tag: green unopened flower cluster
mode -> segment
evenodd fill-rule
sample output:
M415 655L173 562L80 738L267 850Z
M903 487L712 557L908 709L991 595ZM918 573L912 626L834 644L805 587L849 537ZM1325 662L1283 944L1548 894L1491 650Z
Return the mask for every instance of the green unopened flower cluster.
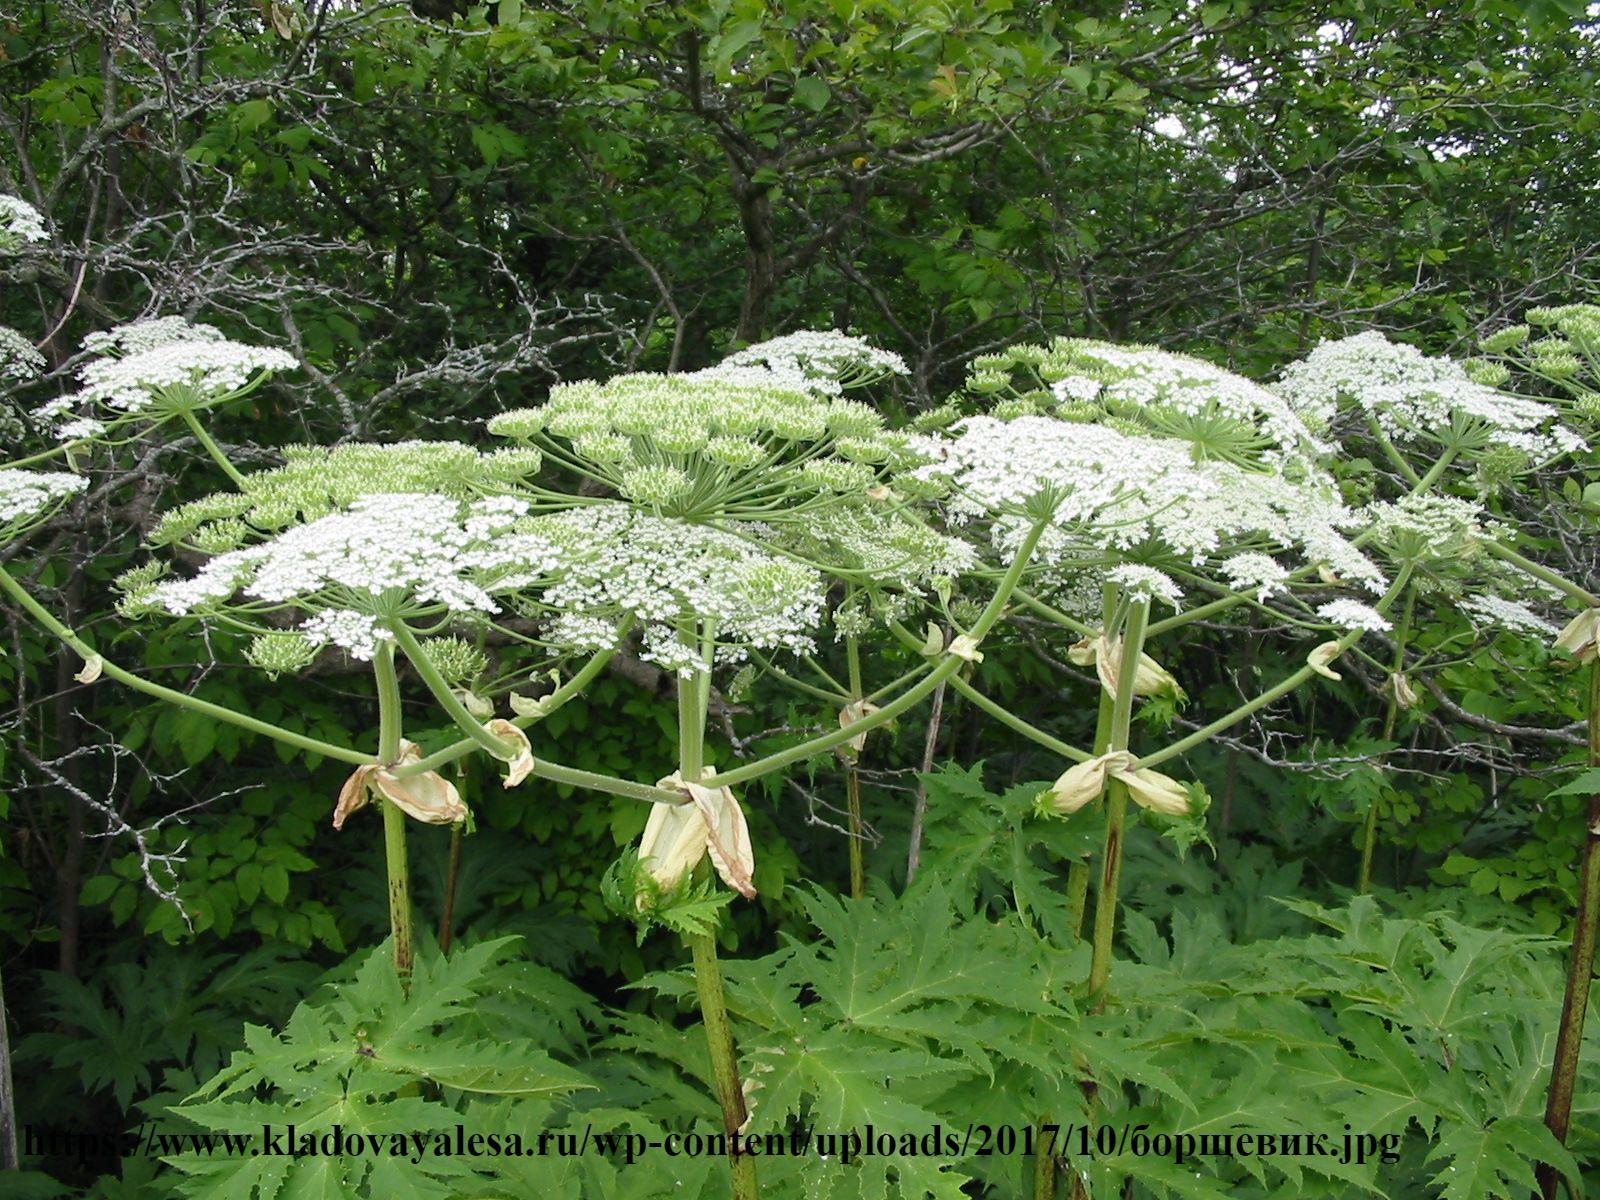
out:
M1044 345L1021 345L973 360L966 387L993 415L1003 420L1026 415L1047 415L1061 420L1102 424L1134 437L1142 434L1186 440L1198 459L1219 459L1247 467L1309 457L1326 450L1311 429L1283 398L1250 380L1203 360L1151 346L1122 345L1088 339L1059 337Z
M881 414L864 404L784 385L778 375L751 370L732 378L635 374L557 386L544 406L507 412L489 421L490 432L545 448L553 459L605 484L623 498L663 515L694 520L757 517L781 521L829 497L862 494L888 469L917 461L909 439L886 429Z
M1600 423L1600 307L1588 303L1530 309L1525 315L1526 323L1503 328L1483 338L1479 348L1508 379L1569 397L1574 414L1591 424Z
M155 546L183 544L213 555L244 545L255 533L270 533L340 511L366 495L435 494L460 499L505 492L539 469L542 457L535 448L517 447L486 454L460 443L410 441L391 444L349 444L337 447L293 446L284 449L285 466L245 476L238 490L213 494L164 513L150 538Z

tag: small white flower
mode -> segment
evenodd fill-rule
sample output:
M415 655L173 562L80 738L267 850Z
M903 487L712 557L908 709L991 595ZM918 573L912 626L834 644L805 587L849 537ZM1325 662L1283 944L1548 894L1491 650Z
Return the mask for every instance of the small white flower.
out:
M31 379L42 373L47 365L44 356L36 350L30 341L17 331L7 326L0 325L0 382Z
M1168 575L1154 568L1137 564L1124 564L1111 568L1107 573L1106 578L1120 587L1132 598L1148 601L1159 600L1175 608L1179 607L1182 596L1181 588Z
M1349 630L1359 630L1367 632L1382 632L1391 629L1391 623L1374 608L1354 600L1339 599L1321 605L1317 610L1318 615L1331 624Z
M13 195L0 194L0 253L14 251L23 245L47 240L48 234L42 216L32 205Z
M36 516L58 502L86 490L88 480L84 477L67 472L38 472L15 468L0 468L0 526L6 526Z

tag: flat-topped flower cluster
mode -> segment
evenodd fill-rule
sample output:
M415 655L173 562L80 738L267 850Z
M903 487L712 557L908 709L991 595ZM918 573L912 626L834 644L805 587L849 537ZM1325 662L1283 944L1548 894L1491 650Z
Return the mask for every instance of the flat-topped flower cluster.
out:
M49 402L34 412L35 418L52 425L58 440L73 441L102 436L111 424L137 417L164 419L182 412L203 409L246 396L273 373L295 368L298 362L285 351L230 341L217 328L172 317L129 324L85 338L85 348L97 356L81 368L81 391Z
M1032 518L1048 508L1052 523L1040 543L1040 559L1057 566L1089 563L1130 552L1171 557L1200 569L1216 558L1231 562L1242 581L1269 592L1288 578L1288 569L1267 567L1275 552L1295 549L1308 565L1322 565L1341 579L1381 592L1384 573L1345 536L1360 518L1342 503L1330 479L1309 473L1298 479L1214 459L1196 461L1188 441L1126 433L1106 425L1088 425L1040 416L1022 416L1010 421L983 416L966 419L940 447L941 460L919 472L949 482L951 513L966 517L993 516L996 539L1003 548L1015 547ZM1239 557L1249 551L1267 562Z
M1310 424L1330 429L1343 410L1373 421L1385 435L1396 442L1441 441L1448 436L1459 437L1467 449L1510 447L1536 462L1583 448L1582 438L1559 422L1559 411L1552 405L1507 393L1473 379L1462 364L1447 358L1429 356L1411 346L1391 341L1379 332L1368 332L1322 343L1305 358L1284 369L1276 388Z
M39 516L58 503L85 490L88 482L85 477L67 472L45 472L14 468L0 468L0 528L7 530L7 536L14 536L19 525Z
M1026 344L974 359L967 390L984 399L992 415L1006 418L1024 415L1049 415L1078 422L1106 422L1125 431L1188 441L1197 458L1219 458L1248 466L1310 461L1330 449L1282 397L1245 377L1203 360L1151 346L1117 344L1089 339L1060 337L1042 345Z
M49 236L42 215L29 203L16 196L0 193L0 253L12 253L31 243L46 241Z
M807 653L814 649L814 632L821 623L826 600L825 582L819 572L763 550L759 543L765 532L757 527L744 530L750 536L650 515L622 503L582 507L533 519L527 527L556 548L562 565L545 588L524 597L530 605L551 615L544 639L560 647L599 650L616 646L624 617L642 628L642 658L685 675L710 666L697 639L710 638L715 663L741 662L750 649Z
M782 387L836 396L847 390L867 386L892 375L908 375L908 367L899 355L876 348L865 340L836 331L807 331L791 333L736 351L717 366L693 373L693 378L717 378L735 382L761 382L763 372L767 382Z
M237 593L245 598L238 611L257 614L286 605L313 614L300 631L313 639L340 645L357 657L371 657L383 621L448 613L464 615L500 612L495 596L525 588L543 579L560 561L553 545L517 526L528 510L527 502L504 496L468 501L438 495L390 494L357 498L347 509L291 528L268 541L215 555L193 577L154 583L139 597L143 606L182 615L198 612L219 613Z

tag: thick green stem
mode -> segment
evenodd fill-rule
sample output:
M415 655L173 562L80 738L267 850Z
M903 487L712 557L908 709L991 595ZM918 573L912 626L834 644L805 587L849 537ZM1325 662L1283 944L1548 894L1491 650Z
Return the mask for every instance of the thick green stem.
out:
M698 997L710 1053L714 1087L723 1115L734 1200L756 1200L759 1194L753 1157L743 1151L741 1131L748 1117L740 1081L731 1027L726 1010L723 986L714 937L708 933L686 937L692 956Z
M1056 1163L1054 1147L1046 1144L1052 1141L1051 1132L1042 1122L1035 1130L1036 1149L1033 1161L1033 1200L1054 1200L1056 1193Z
M1091 862L1087 859L1073 862L1069 868L1066 884L1070 929L1074 939L1081 937L1091 874ZM1105 753L1109 746L1113 712L1114 698L1097 680L1098 707L1093 749L1093 756L1097 757ZM1119 589L1115 583L1106 582L1102 589L1102 601L1101 630L1109 628L1114 618L1119 598ZM1147 622L1145 638L1149 639L1149 626Z
M850 884L850 893L853 899L863 899L865 892L863 846L863 826L859 761L860 751L851 750L846 763L846 784L848 819L848 849ZM863 693L861 662L858 639L852 635L846 637L847 676L850 699L852 703L860 701Z
M735 1200L755 1200L758 1194L754 1159L743 1151L739 1138L747 1116L713 933L688 935L685 940L691 951L697 991L712 1067L713 1084L722 1114ZM699 782L704 774L704 723L709 690L710 654L690 681L680 681L678 695L679 777L686 782Z
M1565 1145L1569 1129L1588 1002L1595 967L1597 932L1600 927L1600 790L1589 797L1579 868L1579 893L1571 954L1547 1100L1545 1123L1556 1139ZM1588 760L1590 767L1600 766L1600 662L1591 665L1588 694ZM1543 1200L1556 1200L1560 1174L1550 1164L1541 1164L1538 1174Z
M1071 932L1074 938L1081 937L1083 920L1087 909L1087 897L1092 870L1090 860L1074 861L1069 868L1066 886ZM1104 754L1109 747L1114 698L1101 686L1094 744L1094 757Z
M1107 788L1107 830L1096 902L1088 989L1095 1011L1103 1010L1105 1002L1104 987L1110 971L1128 800L1127 787L1117 779L1111 779ZM1123 633L1123 651L1108 738L1108 751L1128 750L1135 682L1143 646L1149 606L1148 599L1132 604Z
M244 488L245 477L237 470L218 445L210 436L194 413L185 407L180 414L200 445L226 475L236 488Z
M458 887L463 829L459 823L451 828L447 868L438 929L438 943L441 954L448 954L453 941L454 929L455 901Z
M1486 539L1482 544L1489 552L1534 577L1550 585L1586 607L1600 607L1600 597L1551 570L1525 557L1498 541Z
M406 815L400 807L385 797L380 801L384 823L387 882L394 966L403 983L409 980L413 958ZM400 696L395 668L393 643L386 641L380 644L373 658L379 705L379 761L391 764L398 758L401 738Z
M94 648L40 605L4 568L0 566L0 587L39 625L88 661L97 658L101 661L103 675L142 693L204 714L215 719L279 741L305 751L355 765L364 765L374 761L371 755L306 736L146 680L104 659Z
M1387 743L1394 737L1400 708L1399 679L1404 669L1405 649L1414 615L1416 592L1414 587L1407 590L1400 623L1396 631L1394 656L1389 684L1390 689L1383 726L1382 740ZM1368 891L1376 842L1378 811L1377 801L1375 797L1369 804L1364 824L1361 859L1356 893L1364 894ZM1381 768L1383 760L1381 756L1376 765Z

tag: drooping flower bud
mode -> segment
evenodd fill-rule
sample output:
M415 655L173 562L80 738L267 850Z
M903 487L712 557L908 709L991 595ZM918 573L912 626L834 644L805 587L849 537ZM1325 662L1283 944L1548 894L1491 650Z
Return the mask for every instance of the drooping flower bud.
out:
M1122 639L1110 640L1103 633L1082 639L1068 649L1068 658L1077 666L1094 666L1103 688L1113 697L1117 692L1123 648ZM1141 653L1135 675L1133 693L1143 697L1166 695L1182 701L1186 696L1175 677L1148 654Z
M1102 794L1108 773L1119 767L1126 767L1132 758L1126 751L1114 751L1072 766L1059 777L1048 793L1050 806L1062 816L1074 814Z
M453 692L456 698L471 715L480 720L492 716L495 707L491 701L466 688L456 688Z
M969 634L963 634L953 639L948 648L948 652L952 655L974 663L981 662L984 656L977 648L979 643L977 638Z
M1190 811L1190 800L1187 788L1179 782L1157 771L1148 768L1130 771L1123 770L1112 773L1128 787L1130 798L1149 810L1169 816L1184 816Z
M1153 769L1131 769L1135 759L1127 750L1116 750L1075 765L1059 778L1047 794L1049 806L1062 815L1070 815L1100 796L1108 780L1113 778L1127 785L1130 798L1143 807L1168 816L1186 815L1190 809L1189 792L1183 784Z
M1408 709L1414 707L1418 701L1418 696L1405 674L1397 672L1391 674L1389 681L1389 687L1396 703L1401 709Z

